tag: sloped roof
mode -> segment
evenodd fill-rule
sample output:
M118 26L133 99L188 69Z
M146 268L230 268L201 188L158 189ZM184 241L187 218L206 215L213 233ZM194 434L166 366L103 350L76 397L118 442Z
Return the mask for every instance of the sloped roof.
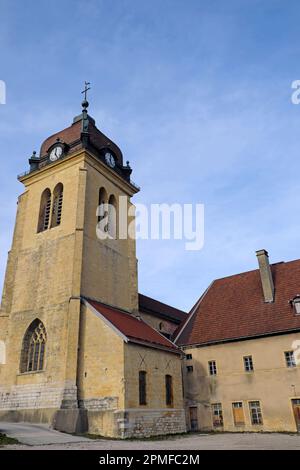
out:
M74 144L76 145L72 146L72 151L77 150L82 147L81 138L83 115L78 115L74 120L72 125L48 137L42 144L40 151L40 157L43 157L47 152L49 148L57 142L57 139L69 145ZM123 158L122 153L119 147L96 127L94 119L88 115L87 119L88 121L88 126L87 131L89 135L91 144L97 149L100 150L104 148L110 148L114 153L120 164L123 164Z
M166 319L176 324L180 324L187 317L187 313L185 312L170 306L166 304L141 294L139 294L139 308L140 312L147 313L156 316L160 318Z
M189 318L183 325L176 342L179 345L207 344L238 339L286 332L294 330L300 330L300 315L296 315L289 301L300 293L300 260L274 264L271 267L275 288L275 302L266 304L264 300L259 269L215 280L202 298L191 312Z
M150 347L167 350L170 352L181 354L178 347L142 320L137 318L132 314L93 300L85 299L87 304L89 304L113 326L131 342L142 344Z

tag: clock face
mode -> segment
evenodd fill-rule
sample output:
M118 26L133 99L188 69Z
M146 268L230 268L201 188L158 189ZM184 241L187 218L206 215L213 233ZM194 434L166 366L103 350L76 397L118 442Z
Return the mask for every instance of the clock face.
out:
M50 154L50 160L53 162L60 158L62 156L63 150L61 146L57 146L53 148Z
M107 163L110 167L114 168L116 164L114 156L109 152L106 152L105 157L105 159Z

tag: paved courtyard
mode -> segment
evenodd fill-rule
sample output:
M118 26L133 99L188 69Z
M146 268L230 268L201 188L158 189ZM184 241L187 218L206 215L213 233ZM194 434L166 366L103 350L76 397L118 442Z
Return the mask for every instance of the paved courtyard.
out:
M290 434L259 434L251 433L231 434L227 433L221 434L188 434L184 436L172 437L159 440L130 441L110 440L103 439L93 440L78 436L74 436L58 432L50 429L45 425L22 423L0 423L0 431L11 437L18 439L21 444L15 445L10 445L1 447L2 450L9 449L45 449L54 450L58 449L65 450L71 449L86 450L101 450L105 451L114 450L130 450L135 449L148 451L155 450L169 450L182 451L186 450L247 449L273 449L292 450L296 449L300 450L300 435Z

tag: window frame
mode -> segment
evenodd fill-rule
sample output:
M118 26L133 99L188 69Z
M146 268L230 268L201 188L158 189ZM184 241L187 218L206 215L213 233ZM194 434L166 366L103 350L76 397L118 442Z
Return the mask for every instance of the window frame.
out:
M213 428L217 428L224 427L223 409L222 404L221 402L217 402L215 403L211 403L211 407L212 417ZM217 421L216 419L215 421L214 417L218 417Z
M254 426L259 426L263 425L263 416L261 404L260 400L250 400L248 402L250 417L251 425ZM259 422L254 422L254 416L252 412L253 411L255 411L257 416L258 416ZM255 406L251 406L254 404L259 404Z
M285 360L286 367L290 369L293 369L297 367L296 361L295 357L294 352L293 350L289 350L284 352Z
M216 360L211 360L209 361L208 362L208 371L210 376L214 376L218 375L218 371L217 364Z
M248 356L243 356L244 371L248 373L254 372L254 367L253 356L251 355L246 355Z

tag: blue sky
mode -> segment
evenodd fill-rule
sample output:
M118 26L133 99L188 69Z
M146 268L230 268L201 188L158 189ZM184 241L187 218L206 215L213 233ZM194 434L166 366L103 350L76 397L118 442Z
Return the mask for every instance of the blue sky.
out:
M300 78L299 2L291 0L218 0L52 0L0 0L0 79L7 83L7 105L0 105L1 198L0 215L1 226L0 279L2 284L13 230L17 195L23 191L15 176L27 168L27 159L47 136L69 125L80 109L82 82L87 79L92 82L90 114L96 119L98 127L118 144L133 167L133 180L143 188L134 201L141 203L205 203L205 246L200 252L187 252L182 241L140 241L138 245L139 271L139 291L188 311L212 279L256 268L255 249L267 248L272 262L300 258L299 241L300 107L291 103L291 82Z

